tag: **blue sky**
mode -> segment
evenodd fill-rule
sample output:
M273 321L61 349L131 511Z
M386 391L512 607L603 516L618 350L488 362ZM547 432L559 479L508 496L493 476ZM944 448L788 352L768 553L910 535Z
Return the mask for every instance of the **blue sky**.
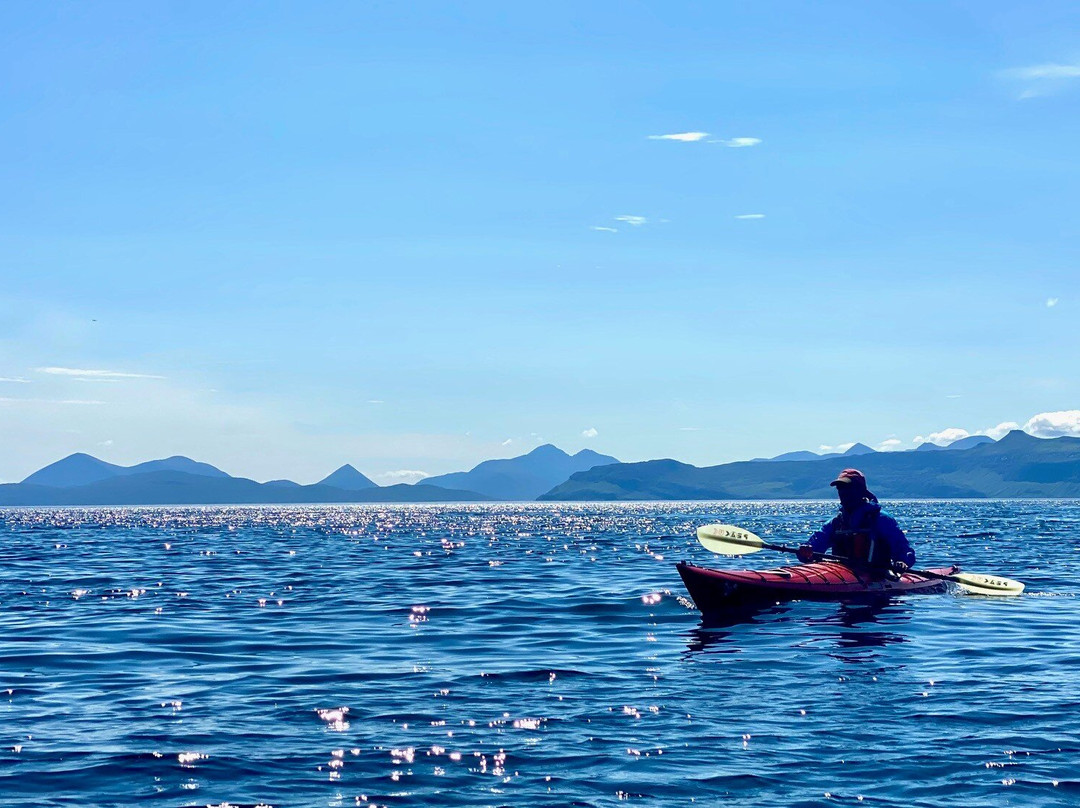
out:
M124 464L180 452L260 480L288 475L308 483L347 461L384 483L454 470L551 442L573 451L587 446L629 460L671 457L701 465L857 441L899 449L947 428L974 432L1057 412L1028 426L1036 434L1080 433L1077 188L1080 177L1080 7L1073 3L466 3L42 3L0 6L0 406L0 480L14 480L72 450Z

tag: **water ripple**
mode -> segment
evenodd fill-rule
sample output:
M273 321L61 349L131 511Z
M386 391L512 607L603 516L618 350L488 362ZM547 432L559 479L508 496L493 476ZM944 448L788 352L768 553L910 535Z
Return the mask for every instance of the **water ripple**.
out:
M0 805L542 805L703 804L931 806L948 797L963 806L1066 806L1080 803L1075 761L1080 750L1080 631L1073 583L1080 572L1080 505L1073 501L897 502L891 506L927 564L952 562L1025 580L1029 593L1010 601L953 594L905 598L875 607L795 602L703 624L686 599L672 562L683 558L715 566L770 566L777 558L714 559L697 546L692 530L703 522L732 521L775 541L804 536L830 515L828 503L755 503L0 509Z

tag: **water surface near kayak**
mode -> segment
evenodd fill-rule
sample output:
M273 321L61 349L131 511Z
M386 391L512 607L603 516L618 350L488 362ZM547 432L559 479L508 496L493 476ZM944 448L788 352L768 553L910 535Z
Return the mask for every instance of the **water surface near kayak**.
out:
M951 563L1024 580L1029 593L1013 601L959 595L911 596L877 608L794 602L724 626L703 626L684 594L673 562L684 558L707 566L771 567L787 561L774 553L720 560L697 546L693 528L710 520L737 523L775 541L804 536L832 513L833 503L730 503L1 510L0 522L0 805L508 805L679 805L1074 806L1080 804L1080 506L1076 501L889 502L926 566Z

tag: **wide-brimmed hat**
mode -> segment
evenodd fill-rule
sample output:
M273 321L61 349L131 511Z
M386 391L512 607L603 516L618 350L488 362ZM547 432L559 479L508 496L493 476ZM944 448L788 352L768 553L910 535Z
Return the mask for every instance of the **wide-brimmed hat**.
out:
M849 485L853 484L865 490L867 486L865 475L861 471L851 468L843 470L834 481L829 484L832 486Z

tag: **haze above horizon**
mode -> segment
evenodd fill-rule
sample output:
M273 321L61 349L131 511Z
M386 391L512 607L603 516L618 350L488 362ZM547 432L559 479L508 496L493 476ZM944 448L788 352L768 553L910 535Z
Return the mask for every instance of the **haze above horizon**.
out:
M459 470L551 442L572 452L588 447L629 461L668 457L699 465L862 443L884 450L1021 426L1036 436L1080 435L1075 184L1080 152L1080 7L1070 3L867 6L857 3L774 5L481 4L258 6L229 3L172 6L129 2L86 5L45 3L0 6L0 281L0 481L11 481L74 451L126 466L152 457L188 455L250 478L316 477L349 462L383 485Z

